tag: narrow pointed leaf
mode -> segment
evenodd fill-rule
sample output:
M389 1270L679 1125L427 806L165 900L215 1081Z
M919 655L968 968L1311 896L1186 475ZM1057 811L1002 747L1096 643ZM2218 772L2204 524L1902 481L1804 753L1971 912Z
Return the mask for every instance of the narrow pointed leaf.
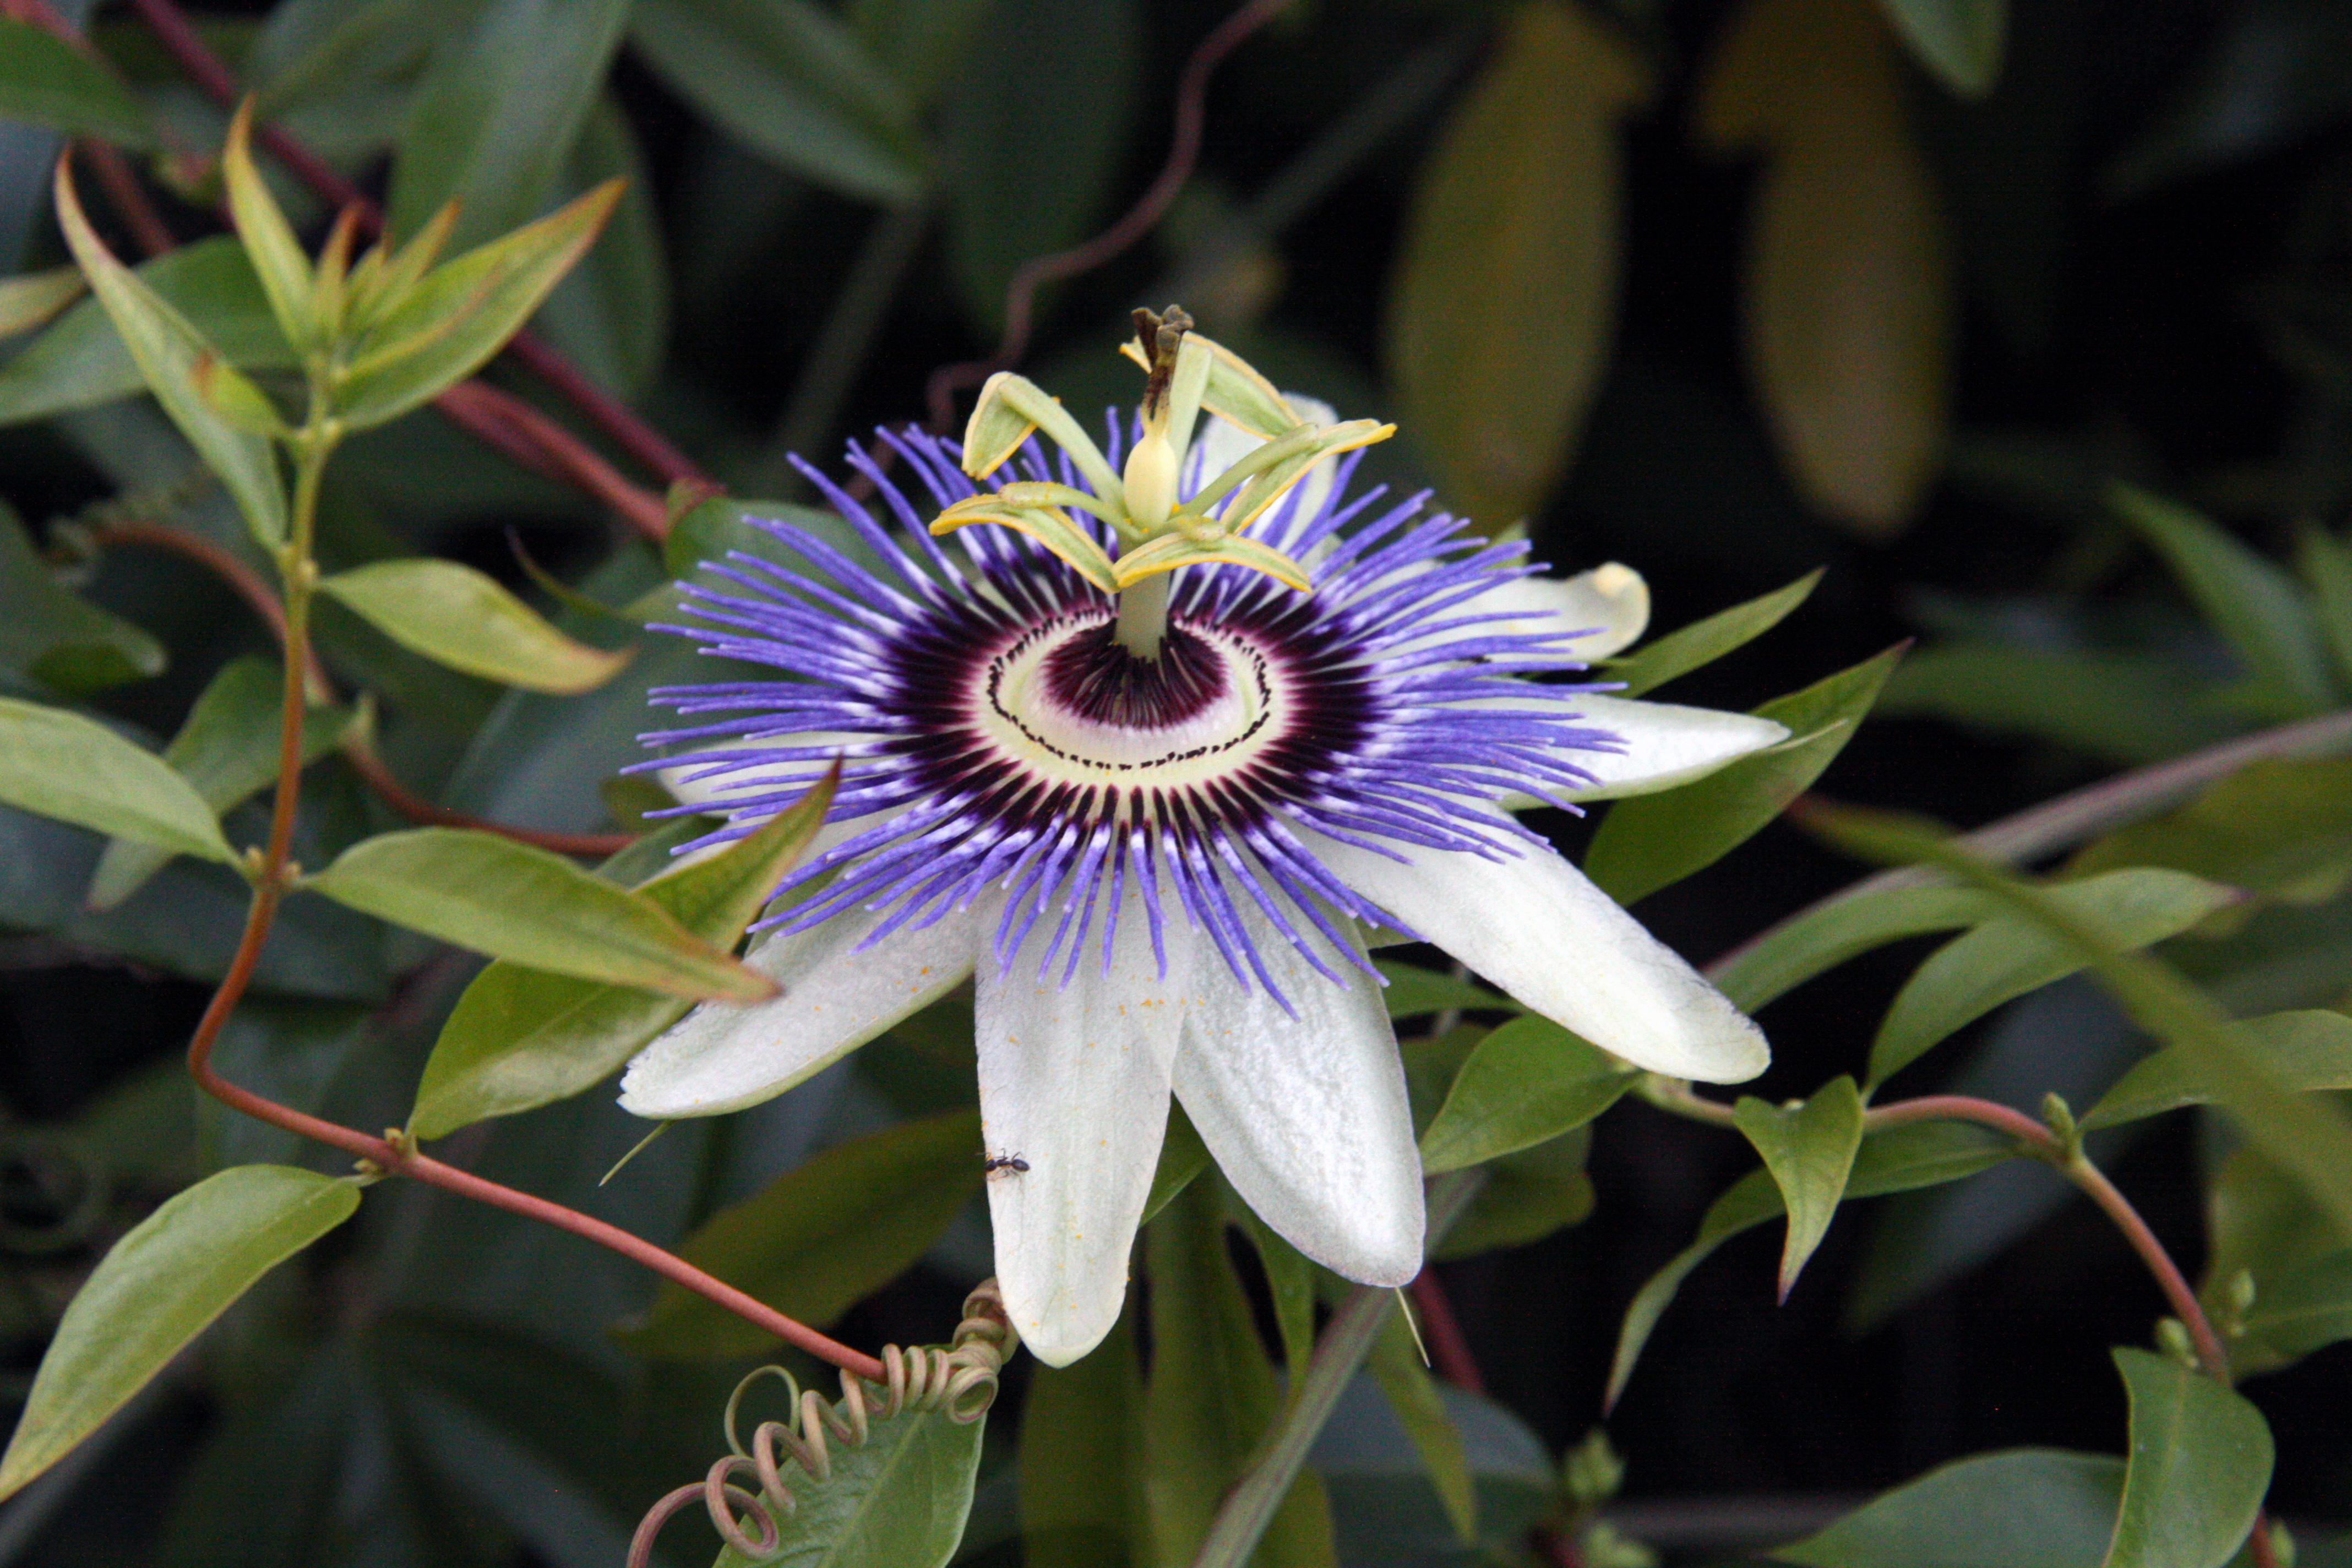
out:
M2023 915L2006 911L1946 945L1922 964L1891 1005L1872 1047L1868 1081L1874 1088L1955 1032L2001 1004L2084 968L2088 961L2077 945ZM2049 895L2080 918L2095 921L2119 948L2137 949L2178 934L2237 900L2237 891L2179 872L2137 867L2053 889Z
M2130 1395L2130 1446L2120 1513L2101 1568L2221 1568L2243 1544L2270 1481L2273 1441L2262 1415L2243 1398L2200 1373L2144 1351L2125 1348L2113 1352Z
M429 827L379 835L352 847L300 885L362 911L473 951L555 973L644 988L697 1000L758 1001L775 994L773 984L691 933L652 900L604 881L547 851L482 831Z
M2164 866L2294 903L2323 902L2333 896L2352 864L2352 760L2264 760L2247 764L2172 812L2127 826L2086 847L2065 867L2068 877L2078 877L2130 866Z
M2113 507L2162 555L2187 594L2284 714L2322 711L2335 704L2322 638L2311 603L2288 574L2200 514L2145 491L2118 486L2110 498Z
M202 389L198 373L225 384L243 384L254 401L267 402L184 316L157 296L138 276L117 261L89 225L73 187L69 165L61 161L53 184L58 220L75 257L159 403L236 501L253 536L267 548L276 549L286 536L285 504L273 448L265 438L239 429L222 416Z
M230 862L236 858L205 800L169 764L93 721L55 707L0 697L0 803L96 830L212 860Z
M233 223L288 341L300 348L317 342L320 335L311 310L315 282L311 264L250 157L249 140L252 106L248 100L232 120L222 158L222 170Z
M1780 1192L1788 1215L1788 1230L1779 1276L1780 1295L1785 1300L1803 1267L1822 1238L1843 1197L1862 1138L1864 1109L1858 1089L1851 1078L1841 1074L1801 1103L1779 1108L1753 1096L1742 1096L1735 1106L1735 1123L1758 1152Z
M2112 1532L2124 1482L2125 1464L2110 1456L2032 1447L1974 1456L1941 1467L1885 1494L1806 1540L1772 1550L1771 1559L1811 1568L2088 1568Z
M186 781L216 816L268 786L277 776L282 698L280 671L268 661L246 656L226 663L199 697L162 758ZM119 837L108 846L94 874L88 902L93 910L108 910L123 901L170 858L170 851L148 843ZM356 709L310 709L305 715L300 753L306 765L335 748L352 733L361 716Z
M333 390L334 407L350 428L365 429L395 419L473 373L512 337L593 241L622 194L619 182L602 184L543 218L473 249L425 274L404 297L389 304L368 334L355 346L348 375Z
M1531 512L1566 464L1606 362L1618 281L1622 165L1617 121L1647 93L1647 71L1620 34L1576 6L1528 3L1513 13L1489 65L1440 133L1412 199L1388 321L1388 352L1408 429L1436 468L1445 500L1493 533Z
M496 581L469 566L433 557L381 562L323 578L318 586L408 649L456 669L526 689L568 695L593 689L608 680L628 660L629 653L602 651L567 637Z
M515 1114L583 1091L618 1069L637 1050L682 1016L689 1004L676 998L499 962L489 965L468 985L445 1024L424 1069L409 1126L420 1137L438 1138L488 1117ZM828 784L719 855L667 870L640 887L638 891L715 949L730 950L821 824L834 794Z
M1591 1121L1630 1089L1637 1077L1625 1065L1547 1018L1529 1015L1501 1026L1481 1040L1459 1070L1440 1110L1421 1141L1424 1171L1430 1175L1475 1164L1544 1142Z
M154 148L155 134L144 109L104 67L71 45L31 23L11 17L0 18L0 117L42 124L68 134L95 136L136 153Z
M12 337L44 324L80 296L86 286L78 268L63 267L45 271L0 279L0 338Z
M1609 679L1624 682L1620 696L1636 698L1682 675L1709 664L1773 627L1807 599L1818 584L1825 569L1817 569L1783 588L1727 609L1657 639L1633 653L1607 661L1604 666Z
M917 1262L982 1187L983 1168L978 1111L968 1108L899 1124L833 1147L710 1219L678 1248L681 1257L803 1322L824 1326ZM666 1281L658 1288L646 1322L625 1335L634 1352L656 1358L698 1361L765 1352L776 1345L773 1337L698 1295Z
M2315 525L2308 525L2298 533L2298 564L2306 585L2311 591L2323 637L2332 657L2338 689L2352 694L2352 548Z
M361 1203L357 1186L306 1171L273 1165L248 1165L223 1171L173 1196L114 1245L71 1303L46 1355L0 1468L0 1497L9 1496L61 1458L129 1399L268 1270L348 1219Z
M1961 1179L2015 1156L2016 1148L1978 1128L1959 1123L1929 1122L1889 1130L1864 1138L1846 1183L1846 1197L1858 1198L1907 1191ZM1613 1406L1658 1321L1688 1275L1725 1241L1784 1212L1778 1188L1768 1171L1751 1171L1720 1196L1703 1217L1696 1239L1642 1287L1627 1308L1612 1362L1605 1402Z
M2352 1089L2352 1017L2332 1011L2316 1009L2278 1013L2230 1026L2242 1048L2266 1063L2294 1093ZM2207 1080L2196 1058L2168 1047L2143 1059L2124 1075L2080 1120L2085 1128L2116 1125L2188 1105L2210 1103L2222 1097L2221 1089Z
M1976 889L1927 887L1884 889L1818 906L1708 967L1708 977L1744 1011L1751 1013L1808 980L1862 953L1907 937L1981 923L1998 912L1998 905Z
M77 304L0 368L0 424L16 424L132 395L145 388L141 370L100 300ZM230 362L248 370L290 366L296 360L237 242L227 236L201 239L140 266L135 276L156 295L188 319Z
M768 161L853 197L898 205L915 199L921 186L923 155L912 112L898 87L833 14L807 0L641 0L632 8L631 42L655 73L723 130Z
M626 0L486 0L442 24L429 66L413 96L400 136L386 206L386 229L394 238L415 234L445 203L457 203L457 242L474 245L514 228L541 211L602 85L630 12Z
M1900 644L1877 657L1754 710L1789 728L1792 739L1741 759L1689 785L1615 803L1593 837L1583 868L1587 875L1622 902L1629 904L1714 862L1766 826L1819 777L1848 742L1905 648Z

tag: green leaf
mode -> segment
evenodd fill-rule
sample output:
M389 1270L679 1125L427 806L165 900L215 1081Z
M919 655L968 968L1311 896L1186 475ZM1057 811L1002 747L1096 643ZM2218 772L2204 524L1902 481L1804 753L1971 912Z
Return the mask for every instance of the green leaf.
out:
M2015 1147L1974 1126L1947 1122L1927 1122L1895 1128L1864 1138L1844 1188L1849 1199L1914 1190L1967 1177L2015 1155ZM1703 1217L1696 1239L1643 1286L1628 1307L1613 1358L1605 1403L1613 1407L1656 1322L1691 1271L1726 1240L1783 1212L1780 1192L1768 1171L1752 1171L1721 1195Z
M677 1249L683 1258L803 1322L824 1327L914 1264L982 1187L983 1165L977 1110L963 1109L894 1126L827 1150L743 1201L717 1214ZM774 1346L773 1337L705 1299L665 1280L659 1287L646 1323L625 1335L634 1352L658 1358L694 1361L766 1352Z
M638 0L631 19L631 41L657 76L725 131L778 166L850 195L896 205L917 199L923 183L923 153L910 110L896 85L835 16L806 0Z
M0 118L31 121L73 136L90 135L136 152L151 151L157 143L146 111L100 62L30 22L0 18Z
M1135 0L1024 0L992 5L973 35L946 101L943 162L949 265L969 321L992 340L1002 330L1007 283L1022 262L1066 248L1099 227L1133 119L1144 32ZM1050 80L1051 91L993 90L984 84Z
M58 708L0 697L0 802L95 830L229 864L236 859L211 810L195 790L165 763L93 721Z
M1756 714L1780 721L1792 732L1790 741L1745 757L1689 785L1614 803L1591 840L1583 868L1587 875L1622 903L1630 904L1713 863L1766 826L1822 774L1851 738L1905 647L1899 644L1873 658L1756 709Z
M1807 1540L1771 1551L1772 1559L1810 1568L2087 1568L2113 1532L2126 1467L2113 1457L2052 1449L2022 1448L1971 1457L1945 1465L1880 1497Z
M1153 1564L1181 1568L1193 1560L1226 1489L1242 1476L1281 1405L1281 1384L1265 1353L1227 1250L1219 1199L1207 1184L1193 1184L1144 1233L1152 1288L1149 1303L1155 1356L1143 1409L1144 1483ZM1255 1561L1285 1564L1330 1563L1332 1522L1320 1483L1311 1471L1301 1471L1275 1516Z
M1785 1300L1801 1269L1822 1239L1842 1199L1862 1140L1864 1106L1853 1078L1841 1074L1805 1100L1778 1108L1754 1096L1741 1096L1734 1109L1736 1125L1756 1149L1779 1190L1788 1215L1788 1229L1779 1276L1780 1296Z
M2203 517L2185 508L2130 487L2117 486L2110 497L2112 505L2162 556L2207 620L2237 654L2252 678L2283 717L2324 711L2334 704L2334 694L2313 605L2289 574Z
M278 773L283 677L270 662L247 656L226 663L195 701L162 758L187 781L216 816L273 783ZM108 910L130 897L171 858L169 851L148 843L117 838L102 853L88 895L89 908ZM340 745L361 721L357 710L310 709L306 711L300 745L305 766Z
M371 915L477 952L562 974L630 985L697 1000L759 1001L775 994L773 984L689 932L648 897L614 887L546 850L473 829L427 827L375 836L352 846L301 886Z
M87 222L74 190L69 164L61 161L53 184L58 220L79 264L157 400L236 500L254 538L267 549L276 549L285 538L286 513L274 450L267 439L238 428L222 415L215 388L235 388L239 401L268 402L198 329L114 258Z
M1421 1349L1402 1310L1389 1313L1378 1331L1367 1360L1367 1370L1379 1384L1421 1458L1459 1541L1467 1547L1479 1540L1477 1498L1462 1436L1447 1411L1436 1384L1423 1361Z
M1805 982L1860 954L1911 936L1978 924L1998 913L1998 905L1976 889L1944 887L1885 888L1855 894L1811 908L1709 966L1708 976L1743 1011L1751 1013Z
M2352 1336L2352 1249L2345 1249L2302 1263L2263 1288L2242 1321L2242 1334L2279 1355L2295 1358Z
M1873 1043L1867 1082L1874 1089L1937 1044L2000 1005L2086 967L2091 961L2074 942L2023 914L2007 911L1948 943L1923 963L1892 1004ZM2238 898L2236 891L2179 872L2136 867L2052 889L2049 895L2079 917L2095 922L2118 948L2139 949L2183 931Z
M1977 99L1990 91L2000 73L2006 27L2008 0L1882 0L1883 6L1916 60L1956 95Z
M820 1484L789 1465L784 1473L799 1506L782 1521L778 1553L761 1562L790 1562L797 1568L943 1568L956 1554L971 1506L986 1421L959 1424L935 1412L906 1412L872 1425L866 1443L854 1447L836 1439L830 1445L830 1475ZM754 1561L723 1547L713 1568L755 1568Z
M1818 568L1782 588L1734 606L1664 636L1633 653L1602 662L1609 679L1625 683L1619 696L1635 698L1725 656L1775 626L1811 595L1827 569Z
M1453 1010L1524 1012L1521 1004L1465 978L1408 963L1375 960L1375 965L1386 983L1382 996L1392 1020Z
M354 430L383 425L422 404L477 370L516 332L593 241L622 195L618 181L610 181L545 216L440 265L403 293L388 300L354 345L332 393L334 409L346 426Z
M1767 163L1756 190L1743 300L1749 374L1795 486L1811 505L1861 533L1884 534L1903 527L1918 506L1941 461L1948 416L1949 356L1955 306L1939 195L1911 130L1899 58L1884 21L1864 0L1756 0L1735 13L1698 87L1694 137L1717 153L1761 153Z
M1435 466L1446 500L1492 533L1529 514L1567 462L1606 364L1618 283L1621 166L1617 121L1648 94L1647 69L1622 35L1575 7L1530 4L1511 14L1492 59L1440 132L1413 195L1391 296L1386 341L1405 426Z
M0 1498L12 1494L60 1458L131 1397L268 1270L340 1225L359 1207L360 1191L352 1184L288 1167L257 1164L225 1170L171 1198L115 1244L70 1304L39 1369L19 1425L0 1464Z
M2198 700L2198 674L2173 659L2143 653L2002 646L1959 640L1916 653L1891 679L1878 710L1883 715L1930 714L1994 732L2029 735L2126 765L2152 763L2224 738L2239 726L2225 713Z
M1462 1214L1431 1250L1434 1260L1448 1261L1498 1249L1529 1245L1590 1216L1597 1200L1593 1183L1584 1168L1590 1147L1590 1132L1580 1128L1544 1142L1497 1157L1486 1165L1481 1184Z
M2177 811L2122 828L2083 849L2067 867L2068 875L2094 873L2125 866L2163 866L2254 891L2277 894L2296 902L2318 901L2332 896L2352 861L2352 760L2302 761L2270 759L2251 763L2215 784Z
M2169 966L2143 952L2119 950L2109 932L2047 889L2023 881L1903 818L1849 809L1815 808L1810 825L1859 853L1884 860L1927 860L1980 889L2067 942L2137 1024L2189 1055L2249 1142L2300 1181L2318 1206L2349 1234L2352 1228L2352 1121L2325 1097L2297 1094L2260 1055L2246 1048L2216 1003Z
M976 27L993 9L989 0L853 0L845 9L849 23L872 58L887 68L914 105L927 104L941 86L968 59Z
M1279 1346L1286 1369L1304 1369L1312 1354L1315 1342L1316 1266L1274 1231L1225 1184L1219 1184L1227 1203L1228 1216L1248 1235L1266 1276L1267 1294L1273 1306Z
M2290 1090L2300 1092L2352 1089L2352 1018L2336 1011L2311 1010L2279 1013L2230 1026L2242 1050L2262 1059ZM2081 1120L2084 1128L2120 1124L2191 1104L2210 1103L2222 1097L2221 1090L2204 1079L2198 1058L2167 1047L2136 1064Z
M69 266L0 279L0 339L16 336L47 323L84 292L86 286L79 268Z
M439 1138L486 1118L514 1114L575 1095L601 1081L684 1014L688 1003L624 985L600 984L500 961L484 969L459 996L425 1065L408 1126L418 1137ZM830 805L833 790L822 786L720 854L668 869L637 890L715 949L730 950L808 843Z
M0 667L77 696L160 673L167 663L163 647L143 629L90 604L61 585L35 549L13 510L0 502Z
M284 339L241 247L231 237L216 237L197 241L141 266L136 275L154 294L190 320L232 363L248 369L279 368L294 363L294 354ZM76 306L0 369L0 424L16 424L138 394L146 384L99 300Z
M288 342L301 348L312 345L320 338L321 324L313 318L313 274L310 261L250 158L249 139L252 105L248 100L233 117L222 156L222 170L233 223Z
M457 243L477 243L516 227L539 213L598 92L630 9L625 0L488 0L469 29L445 34L413 101L401 134L387 204L387 232L404 237L416 233L434 213L454 200L458 207Z
M2352 551L2341 541L2312 523L2298 531L2296 562L2311 592L2323 637L2333 659L2340 690L2352 691Z
M1104 1568L1104 1564L1136 1563L1147 1529L1143 1516L1141 1452L1141 1386L1131 1322L1123 1317L1099 1347L1066 1368L1034 1365L1019 1429L1018 1503L1023 1560L1027 1568Z
M2130 1395L2130 1445L2120 1513L2101 1568L2222 1568L2245 1541L2269 1484L2273 1449L2267 1426L2255 1407L2222 1384L2179 1363L2136 1349L2120 1348L2112 1352Z
M630 656L594 648L565 637L503 586L472 567L434 557L379 562L323 578L317 585L409 650L461 671L526 689L568 695L593 689L615 675Z
M1549 1140L1595 1119L1630 1088L1637 1077L1624 1064L1549 1019L1530 1014L1507 1023L1485 1037L1462 1066L1439 1112L1421 1140L1423 1169L1430 1175L1473 1165Z

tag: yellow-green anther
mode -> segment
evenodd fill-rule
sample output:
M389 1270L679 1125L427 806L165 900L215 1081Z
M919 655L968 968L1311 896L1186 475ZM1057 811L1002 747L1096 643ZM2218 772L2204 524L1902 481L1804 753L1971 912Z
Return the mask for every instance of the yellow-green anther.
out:
M1147 579L1189 565L1234 565L1262 573L1301 593L1311 592L1312 584L1304 567L1293 559L1256 541L1234 534L1215 542L1196 542L1181 533L1166 533L1121 555L1113 566L1116 586L1122 592Z
M1013 481L1003 486L993 494L1000 503L1019 507L1053 506L1082 510L1124 529L1129 523L1117 495L1099 497L1078 488L1055 482L1034 481ZM959 501L958 506L971 504ZM982 501L988 498L972 498Z
M972 479L985 478L1013 455L1034 429L1059 445L1099 495L1115 495L1118 481L1092 439L1057 401L1024 377L1001 371L986 382L967 426L961 467Z

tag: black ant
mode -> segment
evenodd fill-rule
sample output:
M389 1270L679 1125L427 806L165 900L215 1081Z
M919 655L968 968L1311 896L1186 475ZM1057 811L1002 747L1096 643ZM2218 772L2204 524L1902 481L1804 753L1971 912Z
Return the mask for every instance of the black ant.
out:
M1027 1162L1016 1154L1000 1154L988 1156L983 1163L983 1174L991 1180L1003 1173L1021 1173L1028 1172L1031 1167Z

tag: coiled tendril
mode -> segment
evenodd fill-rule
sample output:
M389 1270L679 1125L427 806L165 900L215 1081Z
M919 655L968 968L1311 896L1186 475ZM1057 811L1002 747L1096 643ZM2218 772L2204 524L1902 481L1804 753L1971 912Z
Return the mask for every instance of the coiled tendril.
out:
M981 1420L996 1397L1002 1366L1019 1344L992 1278L975 1288L963 1303L963 1316L948 1347L886 1347L877 1354L887 1374L878 1388L848 1371L840 1373L841 1398L829 1405L816 1389L802 1390L789 1370L773 1365L758 1368L740 1382L726 1405L723 1426L730 1452L715 1462L702 1480L679 1487L657 1501L637 1527L627 1561L628 1568L647 1568L657 1534L671 1517L699 1499L729 1547L755 1563L774 1562L783 1551L782 1521L796 1511L799 1500L787 1486L782 1468L788 1459L815 1486L831 1479L831 1443L859 1448L868 1440L872 1426L906 1411L937 1413L960 1425ZM738 1408L752 1384L766 1375L782 1381L791 1395L792 1416L760 1423L747 1446L738 1435ZM757 1478L757 1491L739 1483L743 1478Z

